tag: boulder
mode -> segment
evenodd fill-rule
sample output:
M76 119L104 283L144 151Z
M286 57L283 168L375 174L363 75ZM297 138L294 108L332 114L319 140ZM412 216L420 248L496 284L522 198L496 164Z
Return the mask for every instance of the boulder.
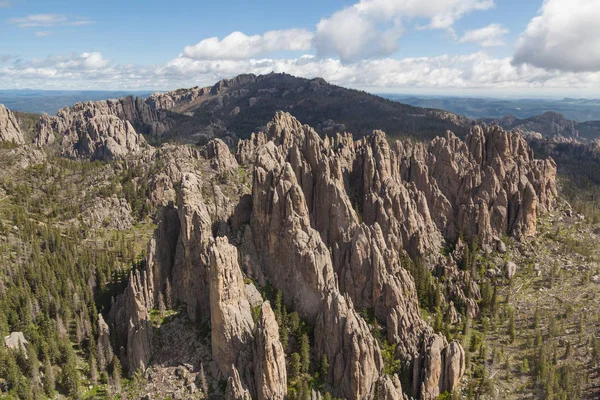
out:
M516 273L517 269L517 265L513 262L512 261L508 261L505 266L506 273L506 277L509 279L512 279Z

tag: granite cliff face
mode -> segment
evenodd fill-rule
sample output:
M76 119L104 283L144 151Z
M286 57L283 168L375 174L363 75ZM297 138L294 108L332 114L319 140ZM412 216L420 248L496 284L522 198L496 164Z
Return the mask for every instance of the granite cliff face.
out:
M147 351L153 338L147 324L148 309L156 307L160 295L171 285L174 299L184 304L190 320L210 321L212 356L222 378L227 378L227 398L282 399L288 391L286 352L280 340L280 329L269 302L262 302L244 281L247 277L259 285L269 284L283 294L283 303L314 329L313 358L329 360L324 385L335 396L352 399L398 399L408 394L420 399L437 399L440 394L457 389L465 370L465 353L459 342L451 342L431 328L421 316L410 258L423 260L422 268L439 269L448 282L450 311L457 305L476 315L479 289L468 273L455 266L464 255L462 240L478 240L482 246L496 246L500 236L521 237L534 234L537 214L552 208L556 187L556 167L552 160L534 160L530 149L521 137L498 128L473 128L463 142L451 133L428 143L397 142L390 145L381 130L356 141L348 133L324 138L289 114L280 111L263 131L238 144L236 162L222 141L209 142L200 152L162 147L147 157L162 157L164 165L151 184L153 201L162 205L154 236L149 244L146 268L131 275L128 291L116 301L111 315L116 327L127 336L128 369L145 368L150 356ZM395 347L394 359L400 360L408 386L401 385L398 375L387 375L379 336ZM240 168L252 170L251 189L236 181ZM443 243L457 243L448 259L439 254ZM253 317L252 308L260 307L257 321ZM373 315L367 322L365 313Z
M134 130L134 125L145 125L154 130L164 129L156 119L156 115L142 102L129 97L124 99L81 103L75 104L72 108L68 107L60 110L56 116L43 115L38 123L36 136L34 141L36 145L41 147L53 144L58 136L60 144L61 151L64 156L75 158L85 158L103 160L124 158L129 153L139 153L146 144L145 138Z
M0 104L0 142L10 142L16 144L24 144L24 139L17 120L12 112L4 106L5 105Z

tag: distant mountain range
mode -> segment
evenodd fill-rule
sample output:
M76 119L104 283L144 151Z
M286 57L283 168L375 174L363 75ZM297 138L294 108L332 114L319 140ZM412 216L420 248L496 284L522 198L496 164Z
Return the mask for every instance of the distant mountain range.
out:
M542 114L548 111L552 111L562 114L567 118L579 122L594 120L600 120L600 99L577 99L573 98L555 99L537 99L533 98L511 99L460 97L405 95L397 94L382 94L380 96L415 106L443 109L474 119L483 118L499 118L509 115L522 119Z

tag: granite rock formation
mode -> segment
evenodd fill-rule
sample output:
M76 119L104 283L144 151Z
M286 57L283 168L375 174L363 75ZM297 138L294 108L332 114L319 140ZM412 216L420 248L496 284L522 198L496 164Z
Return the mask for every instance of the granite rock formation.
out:
M428 268L449 283L447 301L449 317L458 320L456 306L475 316L479 290L468 272L457 267L465 257L465 241L478 241L483 246L496 246L500 236L511 235L516 239L534 234L537 214L552 208L556 189L556 167L552 160L535 160L531 150L519 134L506 132L497 127L473 128L463 142L450 132L428 144L404 141L390 144L381 130L356 141L348 134L321 138L315 130L280 111L261 133L239 143L235 161L224 143L216 139L200 151L189 148L175 150L166 145L146 156L162 158L163 166L151 183L153 201L162 206L157 216L157 227L148 249L146 269L132 274L127 291L116 301L111 314L117 328L126 333L128 368L144 368L149 358L147 351L152 335L147 329L147 310L157 304L159 294L171 284L174 298L184 304L191 320L211 321L212 356L222 377L228 379L226 398L285 398L287 387L285 354L279 338L279 328L269 303L262 301L246 278L251 278L258 286L269 283L283 294L283 303L314 328L314 357L319 360L325 355L330 362L325 384L334 396L352 399L397 399L406 396L429 400L458 387L465 370L465 353L461 345L435 332L420 315L417 291L409 268ZM410 385L403 387L397 375L386 375L380 344L364 317L371 312L388 343L396 346L396 357L410 374ZM237 165L253 171L251 194L234 189ZM455 243L454 250L447 258L439 253L444 243ZM261 307L257 322L253 319L252 307ZM167 105L179 100L155 99Z
M24 138L20 128L17 120L13 113L3 105L0 103L0 142L8 142L19 145L20 144L24 144Z

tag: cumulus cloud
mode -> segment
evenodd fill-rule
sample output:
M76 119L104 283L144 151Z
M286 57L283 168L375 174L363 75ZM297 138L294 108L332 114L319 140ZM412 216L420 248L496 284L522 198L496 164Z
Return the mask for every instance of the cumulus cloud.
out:
M14 24L22 28L33 27L49 27L59 25L65 25L78 26L91 24L93 22L88 18L79 17L75 18L71 18L63 14L35 14L24 17L16 17L8 20L9 24Z
M484 52L478 52L466 55L426 57L398 59L387 58L367 59L349 63L338 59L307 56L296 58L274 58L231 60L201 60L180 56L164 64L152 68L133 65L118 65L106 59L99 53L90 53L59 55L40 60L24 60L14 57L6 57L0 65L0 88L24 87L74 89L169 89L199 85L210 85L223 78L229 78L241 73L265 74L274 71L310 78L320 76L334 84L376 91L393 91L428 90L437 92L471 90L486 94L488 90L510 92L538 90L555 91L577 91L600 94L600 72L577 73L543 69L526 64L513 65L510 58L494 58Z
M320 57L337 56L345 63L373 57L386 57L398 50L398 40L404 32L403 22L414 20L425 20L425 24L419 25L419 29L452 29L453 23L465 14L475 10L485 10L494 6L494 0L434 0L428 1L406 0L361 0L353 6L347 7L320 21L316 26L314 33L304 29L292 29L269 31L261 35L249 36L241 32L234 32L223 38L213 37L205 39L195 45L185 47L183 56L197 60L241 60L264 56L280 51L303 51L314 49Z
M38 37L45 37L50 35L53 33L50 31L37 31L36 33L35 31L35 36Z
M235 60L246 59L258 56L262 56L279 51L289 51L306 50L310 49L313 36L312 32L302 29L289 29L283 30L268 31L262 35L248 36L241 32L234 32L220 40L216 37L205 39L193 46L186 46L183 53L186 57L199 60L215 60L220 59Z
M598 39L600 32L598 21L600 21L600 2L596 0L545 0L538 15L532 19L519 40L513 61L516 64L529 64L542 68L569 71L600 71L600 43Z
M566 74L528 66L512 66L510 58L496 59L482 52L472 54L455 56L445 55L434 57L406 58L400 60L389 58L357 61L353 63L345 63L337 59L306 56L295 59L272 59L227 61L223 62L216 60L202 61L179 57L155 71L157 75L175 80L185 80L191 77L210 77L207 83L211 83L223 77L230 77L243 72L262 74L272 72L284 72L299 76L310 77L320 76L333 83L345 86L393 89L421 88L438 89L494 89L545 88L569 88L600 87L600 73L575 74L570 72Z
M462 43L474 43L484 47L501 46L505 44L503 37L509 32L506 28L499 24L492 24L483 28L466 31L459 41Z
M398 49L398 40L404 32L402 25L403 21L423 19L428 21L420 29L445 29L452 30L453 23L465 14L472 11L489 9L494 6L494 0L437 0L433 1L361 0L360 2L335 13L330 17L321 20L317 25L314 44L318 54L323 55L334 55L347 62L354 61L365 58L389 56Z

